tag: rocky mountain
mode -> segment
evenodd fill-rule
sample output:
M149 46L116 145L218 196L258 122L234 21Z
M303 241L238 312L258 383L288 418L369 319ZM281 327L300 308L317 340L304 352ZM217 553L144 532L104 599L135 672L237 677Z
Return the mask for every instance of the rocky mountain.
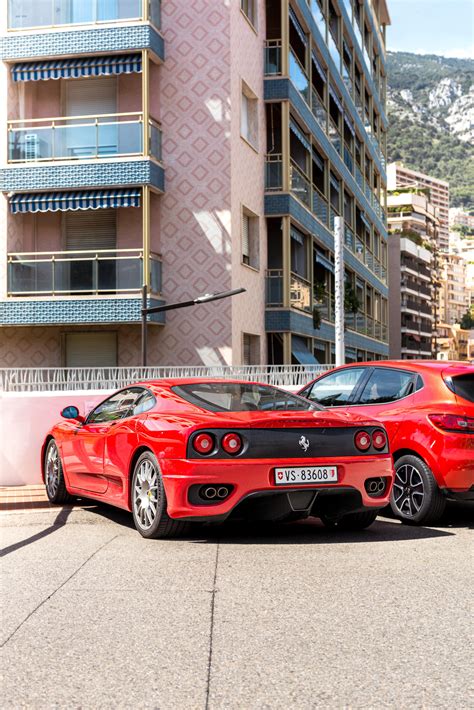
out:
M390 124L388 136L388 161L401 160L408 166L450 182L451 204L474 211L474 60L449 58L432 55L421 55L398 52L387 52L388 74L387 105Z

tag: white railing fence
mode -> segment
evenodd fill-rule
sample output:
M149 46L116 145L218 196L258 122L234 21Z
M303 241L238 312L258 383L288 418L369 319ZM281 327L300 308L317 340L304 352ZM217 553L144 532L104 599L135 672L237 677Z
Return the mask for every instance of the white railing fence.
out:
M77 368L0 368L0 392L34 392L83 390L118 389L134 382L157 379L198 377L215 378L229 378L260 382L280 386L302 386L322 373L331 369L335 366L323 364L322 365L266 366L178 366L140 367L99 367Z

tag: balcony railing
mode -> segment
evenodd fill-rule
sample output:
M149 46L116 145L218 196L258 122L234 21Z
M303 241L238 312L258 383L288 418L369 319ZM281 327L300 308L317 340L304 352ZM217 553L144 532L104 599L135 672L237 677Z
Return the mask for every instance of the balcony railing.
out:
M291 161L290 170L290 174L291 190L305 205L311 209L311 185L309 179L293 161Z
M120 2L112 2L108 0L8 0L8 30L22 30L40 27L44 28L68 25L100 24L114 22L126 22L145 19L143 12L145 5L142 0L120 0ZM155 27L159 28L161 23L161 0L148 0L148 18Z
M266 40L264 50L264 71L266 76L276 76L281 75L281 63L282 43L281 39L274 39L270 40Z
M311 309L311 283L302 277L292 272L290 275L290 303L291 307L309 312Z
M327 134L327 113L324 105L320 97L313 87L311 93L311 106L312 112L322 130Z
M268 191L278 191L282 190L283 182L282 170L283 166L282 154L278 154L267 154L265 158L265 189Z
M308 105L310 104L310 90L308 77L304 69L293 51L290 48L289 59L289 74L291 80Z
M66 252L8 253L8 296L77 295L131 293L140 291L143 283L143 249L120 249L118 250L91 250ZM161 257L152 253L150 257L151 284L150 291L158 295L162 289Z
M106 114L95 116L85 116L63 117L8 121L8 162L13 163L66 160L84 160L147 154L159 161L161 161L161 128L155 120L150 119L150 138L148 151L144 151L144 123L143 112L136 113Z

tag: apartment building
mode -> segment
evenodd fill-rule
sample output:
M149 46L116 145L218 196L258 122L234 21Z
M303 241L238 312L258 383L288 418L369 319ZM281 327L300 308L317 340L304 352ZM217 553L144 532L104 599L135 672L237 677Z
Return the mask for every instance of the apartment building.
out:
M411 188L405 187L388 193L389 257L389 280L391 292L389 310L390 338L390 358L405 359L429 359L432 355L432 340L438 320L437 305L437 263L436 259L439 222L436 209L428 200L425 188Z
M466 361L470 360L471 343L470 336L471 331L463 330L459 324L451 325L442 322L438 324L437 354L436 355L438 360L455 360Z
M439 224L438 237L438 246L440 251L448 251L449 247L449 183L417 171L408 168L399 162L388 164L387 171L387 182L389 190L395 190L401 187L412 187L425 188L429 189L429 193L428 197L432 205L438 209Z
M146 283L149 304L170 303L242 285L248 292L235 299L150 318L148 364L199 364L259 362L265 361L264 288L265 253L263 54L264 3L199 3L146 0L69 0L59 3L30 0L9 0L2 15L2 91L1 192L1 363L8 366L140 365L141 288ZM241 241L250 223L248 243Z
M454 226L458 227L459 223L455 222L451 228L449 242L449 254L460 256L464 263L465 273L463 274L462 287L463 295L466 305L466 310L470 307L474 306L474 230L470 231L466 234L454 230Z
M474 215L467 212L459 208L454 207L449 209L449 224L451 228L457 226L464 227L469 232L474 233Z
M388 356L387 228L385 220L386 90L385 29L389 19L385 2L370 2L323 0L266 2L265 82L264 91L266 106L266 165L265 210L267 221L268 257L266 301L266 325L268 336L268 362L277 364L293 362L334 361L334 223L336 215L344 218L346 294L346 362L382 358Z
M186 300L198 295L243 286L248 292L233 299L150 317L148 363L154 365L327 362L334 358L333 253L335 215L345 218L345 254L348 303L346 340L348 361L388 356L387 233L385 219L385 26L389 21L385 0L296 0L189 3L182 0L67 0L62 3L9 0L1 17L2 46L0 80L5 99L0 110L0 124L6 136L0 147L0 358L2 366L44 366L131 365L140 364L140 325L143 285L150 305Z
M438 292L439 306L439 318L441 322L450 325L459 324L465 314L468 310L470 303L470 295L467 285L467 264L463 255L454 253L441 253L439 256L439 288Z

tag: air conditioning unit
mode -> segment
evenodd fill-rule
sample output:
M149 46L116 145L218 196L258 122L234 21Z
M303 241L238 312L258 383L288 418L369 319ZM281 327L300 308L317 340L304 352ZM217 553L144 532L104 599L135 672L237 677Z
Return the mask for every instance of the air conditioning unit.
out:
M38 160L40 151L39 138L37 134L26 134L24 140L24 160Z

